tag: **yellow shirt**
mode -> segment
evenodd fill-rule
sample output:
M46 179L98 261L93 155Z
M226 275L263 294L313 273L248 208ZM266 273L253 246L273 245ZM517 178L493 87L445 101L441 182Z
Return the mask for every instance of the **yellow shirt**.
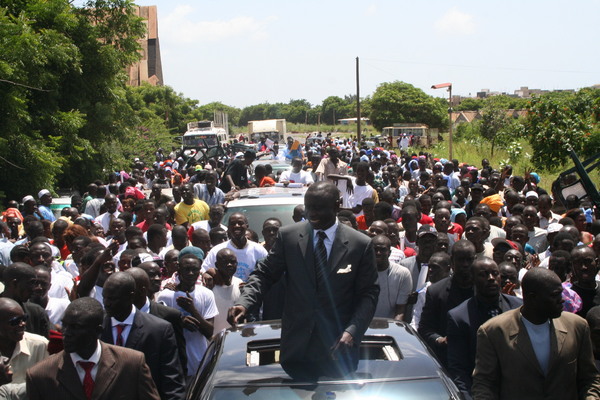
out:
M195 199L194 204L190 205L184 203L183 201L175 206L175 219L177 224L182 224L186 223L192 224L199 221L208 219L209 207L207 203L201 200Z

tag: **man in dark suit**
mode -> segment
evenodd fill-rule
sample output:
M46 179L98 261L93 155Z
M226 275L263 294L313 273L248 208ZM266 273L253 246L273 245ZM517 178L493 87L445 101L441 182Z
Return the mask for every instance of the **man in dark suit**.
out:
M523 306L505 313L484 323L478 330L477 339L476 365L473 374L472 394L475 399L591 399L600 399L600 376L594 362L589 326L583 318L568 312L563 312L562 282L554 272L544 268L533 268L524 275L522 282Z
M134 278L135 282L134 304L138 310L148 313L166 321L172 325L177 343L178 349L178 353L184 376L186 376L187 366L186 343L183 331L182 315L180 311L176 309L156 302L151 300L156 292L154 290L153 283L150 283L149 274L140 266L144 264L152 264L151 268L156 267L160 275L160 267L154 262L146 262L137 267L131 268L125 271Z
M356 370L358 363L358 353L360 342L374 314L379 292L374 251L369 237L337 222L336 213L339 207L340 193L336 186L328 182L320 182L310 186L305 195L304 201L307 221L280 229L275 244L267 258L260 261L244 287L242 295L236 306L229 309L229 322L233 325L241 321L250 307L260 302L269 288L283 276L286 283L284 312L282 318L281 353L281 365L292 378L312 380L320 376L343 376Z
M135 290L135 281L133 277L125 272L120 272L110 276L105 282L103 291L104 305L107 315L103 324L102 341L141 351L147 356L146 360L159 393L162 399L183 399L185 392L182 370L177 350L177 345L171 324L161 319L147 313L138 311L133 305L133 298Z
M459 240L453 246L451 252L451 267L454 275L443 279L432 285L427 289L425 301L420 320L418 331L427 344L432 348L442 365L447 366L447 312L473 296L473 283L471 266L475 259L476 250L474 245L466 240Z
M498 265L490 258L476 259L472 266L475 295L448 312L447 332L448 344L447 354L448 358L448 368L456 384L466 397L470 396L472 382L471 377L475 364L475 359L478 328L489 319L509 310L519 307L522 303L521 299L501 293L501 280Z
M102 331L102 323L104 312L100 303L92 298L86 297L75 300L67 307L62 322L64 341L64 350L40 362L27 371L26 379L27 395L30 400L94 400L107 399L158 400L159 396L143 354L137 351L102 343L98 339Z

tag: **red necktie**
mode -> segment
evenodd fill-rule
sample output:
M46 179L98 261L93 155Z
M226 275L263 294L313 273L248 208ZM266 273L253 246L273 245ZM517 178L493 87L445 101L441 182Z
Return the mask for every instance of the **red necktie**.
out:
M116 342L115 344L119 346L124 346L124 343L122 333L126 325L122 324L118 324L117 326L116 324L117 334Z
M91 372L95 364L94 362L77 361L77 363L84 369L85 375L83 381L83 387L87 400L91 400L94 387L94 381L92 377Z

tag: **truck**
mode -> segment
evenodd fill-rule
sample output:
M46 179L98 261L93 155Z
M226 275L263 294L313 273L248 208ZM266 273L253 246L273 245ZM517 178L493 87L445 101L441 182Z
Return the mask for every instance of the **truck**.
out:
M228 143L228 118L227 114L220 112L215 112L213 121L206 120L187 123L187 130L181 138L182 146L182 151L185 157L189 157L188 164L195 159L196 162L205 161L210 158L220 157L224 155L223 144Z
M413 138L412 147L429 147L437 142L437 129L430 129L428 125L417 123L394 123L392 127L385 127L382 131L382 136L389 138L395 146L397 143L398 139L405 135ZM432 133L434 134L432 138Z
M286 119L272 119L268 120L248 121L248 134L251 140L256 143L261 141L261 139L269 139L281 143L283 142L287 133L286 128Z

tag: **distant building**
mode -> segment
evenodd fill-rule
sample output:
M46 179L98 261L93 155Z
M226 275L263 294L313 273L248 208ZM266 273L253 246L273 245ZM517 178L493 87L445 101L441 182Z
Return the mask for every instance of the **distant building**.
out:
M357 123L357 119L356 117L354 118L350 118L338 119L338 123L341 125L348 125L355 124ZM370 125L370 119L365 117L361 117L361 121L367 125Z
M158 33L157 6L137 6L137 15L142 18L147 26L146 36L138 41L142 49L142 59L136 63L127 68L127 73L129 77L128 82L129 86L140 86L142 82L147 82L153 85L164 85Z

